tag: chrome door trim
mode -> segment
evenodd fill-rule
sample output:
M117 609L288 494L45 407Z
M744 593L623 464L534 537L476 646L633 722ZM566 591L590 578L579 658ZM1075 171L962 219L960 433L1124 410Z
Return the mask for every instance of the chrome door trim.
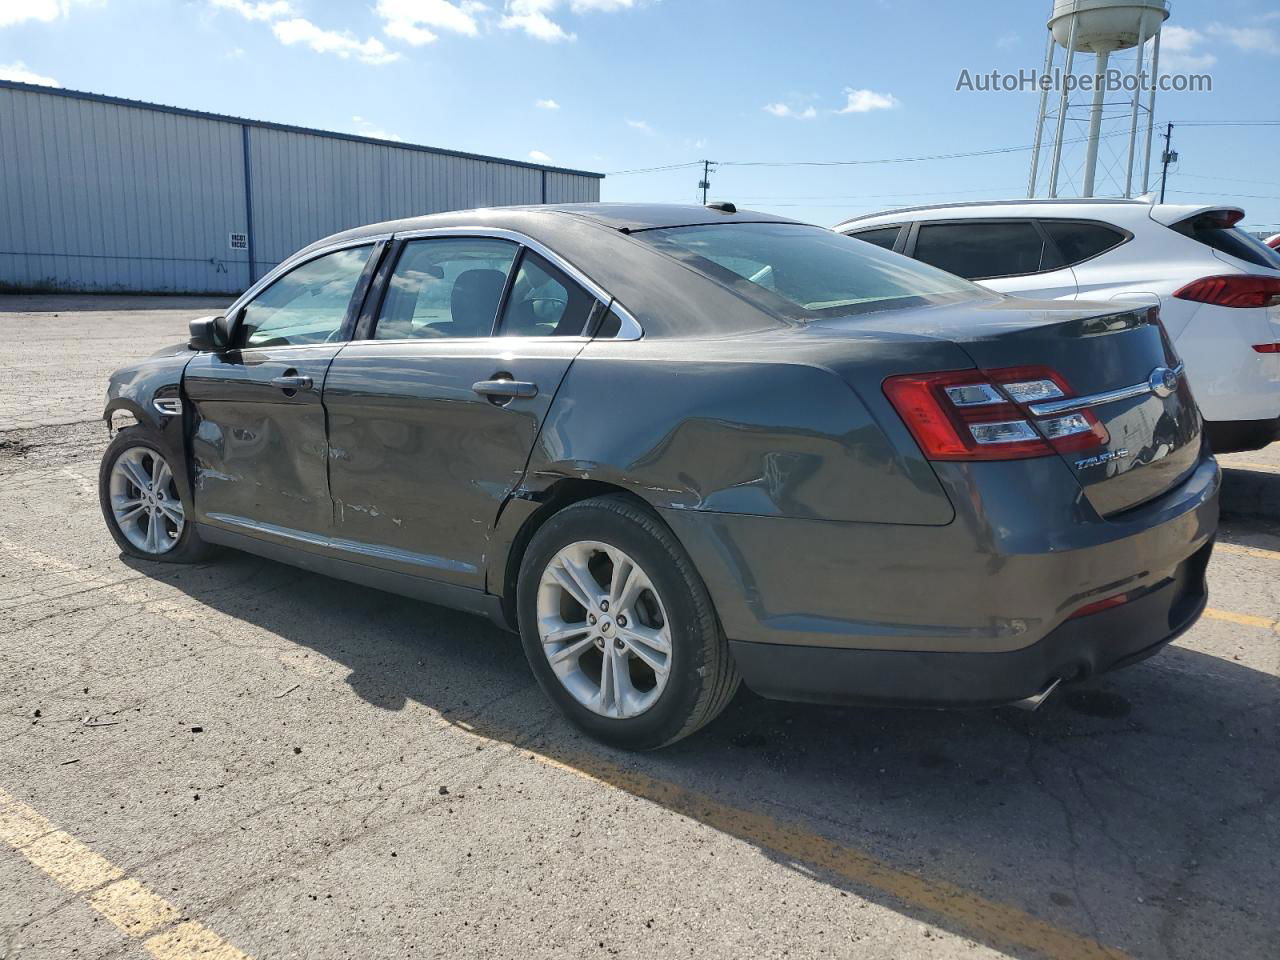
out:
M1092 407L1154 393L1149 378L1141 383L1110 391L1091 395L1035 404L1028 407L1029 411L1037 417L1054 415ZM1185 363L1179 363L1172 371L1175 377L1180 379L1184 373Z
M395 233L395 238L401 240L456 237L479 237L508 240L530 249L555 265L605 305L606 309L617 313L621 322L619 333L608 340L637 340L643 337L643 328L631 313L608 292L574 265L538 240L517 231L501 228L455 226L422 229Z

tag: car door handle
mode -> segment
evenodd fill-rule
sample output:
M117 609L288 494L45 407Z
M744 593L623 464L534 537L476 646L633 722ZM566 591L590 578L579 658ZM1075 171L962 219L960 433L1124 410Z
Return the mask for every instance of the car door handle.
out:
M537 395L538 391L536 383L506 379L494 379L474 382L472 388L475 393L494 398L531 398Z
M271 381L272 385L286 391L308 390L312 388L313 384L312 377L305 375L285 375L274 377Z

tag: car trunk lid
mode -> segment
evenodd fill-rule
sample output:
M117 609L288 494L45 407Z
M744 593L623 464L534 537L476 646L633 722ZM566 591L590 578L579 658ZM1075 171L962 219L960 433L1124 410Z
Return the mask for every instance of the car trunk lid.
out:
M1130 509L1161 495L1184 479L1199 461L1201 442L1201 421L1182 365L1152 308L1139 306L1116 312L1062 318L1047 310L1038 322L1019 328L978 329L958 343L983 371L1018 366L1033 361L1058 373L1067 388L1065 397L1030 402L1025 406L1043 433L1047 423L1072 414L1092 416L1105 431L1105 441L1086 448L1059 452L1081 484L1092 506L1104 516ZM1112 304L1099 310L1115 310Z
M1090 433L1052 442L1055 451L1077 478L1089 502L1104 517L1147 503L1180 483L1193 469L1200 458L1202 425L1181 364L1158 319L1158 310L1144 305L1082 304L1043 303L1009 298L827 321L825 326L882 327L888 332L946 339L960 348L983 374L972 379L989 382L1018 402L1016 409L1006 403L997 420L1025 420L1045 437L1058 420L1076 415L1090 421ZM1056 381L1044 395L1010 393L1010 384L1051 380ZM972 457L962 452L938 459L1000 459L993 444ZM983 420L981 405L964 414Z

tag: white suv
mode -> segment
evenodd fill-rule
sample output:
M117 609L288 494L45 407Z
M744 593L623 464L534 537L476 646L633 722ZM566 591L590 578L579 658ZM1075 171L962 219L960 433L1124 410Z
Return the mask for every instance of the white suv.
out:
M1244 212L1234 207L1154 204L1141 200L1019 200L906 208L860 217L841 223L833 229L913 257L1007 294L1036 299L1141 302L1160 307L1162 319L1180 354L1205 419L1211 445L1217 453L1257 449L1280 438L1280 254L1236 227Z

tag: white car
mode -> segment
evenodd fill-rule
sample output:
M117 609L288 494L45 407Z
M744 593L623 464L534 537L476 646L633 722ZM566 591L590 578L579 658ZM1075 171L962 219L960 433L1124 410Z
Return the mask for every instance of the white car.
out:
M1254 450L1280 438L1280 254L1235 226L1244 214L1236 207L1156 204L1141 200L1001 200L997 201L908 208L854 218L835 226L835 230L911 256L1004 293L1035 299L1140 302L1160 307L1162 320L1184 362L1215 453Z

